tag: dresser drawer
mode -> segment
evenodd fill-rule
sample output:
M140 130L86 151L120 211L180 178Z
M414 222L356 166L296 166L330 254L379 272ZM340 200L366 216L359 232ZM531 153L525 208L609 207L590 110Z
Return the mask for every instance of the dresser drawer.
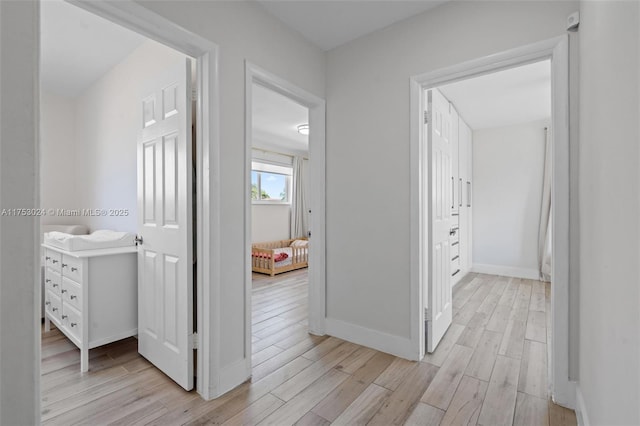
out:
M45 301L45 307L46 311L58 321L61 321L61 317L62 303L60 298L51 291L47 291Z
M80 313L68 304L64 304L62 314L62 323L65 328L72 336L81 341L82 337L82 318Z
M51 250L45 248L45 256L44 261L46 266L56 271L61 271L61 253Z
M45 268L45 288L50 291L54 293L55 295L60 296L61 294L61 274L49 268Z
M82 261L81 259L66 255L63 254L62 257L61 266L63 275L70 278L75 281L80 283L82 280Z
M66 277L62 277L62 282L61 293L64 304L69 304L75 308L79 311L82 311L82 287L77 283L73 281Z

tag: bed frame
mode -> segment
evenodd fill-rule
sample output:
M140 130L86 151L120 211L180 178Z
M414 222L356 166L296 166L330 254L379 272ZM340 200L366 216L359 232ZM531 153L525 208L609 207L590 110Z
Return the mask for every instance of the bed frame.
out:
M252 244L252 271L254 272L273 275L302 268L308 267L308 247L291 247L292 251L291 257L292 263L285 266L278 267L276 262L274 262L274 249L288 247L295 240L307 240L307 238L301 237L300 238L274 241L261 243L256 243Z

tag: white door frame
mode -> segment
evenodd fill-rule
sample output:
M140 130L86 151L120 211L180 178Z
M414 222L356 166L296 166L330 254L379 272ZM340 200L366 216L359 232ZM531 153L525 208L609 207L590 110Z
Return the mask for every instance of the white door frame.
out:
M325 100L318 97L255 65L247 61L245 67L245 183L246 190L244 207L245 233L245 339L246 356L249 372L251 367L251 308L252 282L251 259L251 200L249 196L249 190L251 182L252 118L253 84L256 83L285 96L309 109L309 132L310 191L313 195L310 199L311 216L310 227L312 242L309 249L309 304L308 329L311 334L325 335L326 300L325 235Z
M424 108L423 90L547 59L551 59L553 148L552 199L553 207L552 216L553 236L552 247L553 263L551 294L552 320L551 366L550 386L553 400L561 405L573 408L575 404L575 383L569 380L569 176L569 56L567 35L554 38L412 77L410 81L410 103L411 213L411 343L418 360L424 358L424 313L423 286L427 281L425 254L421 252L423 238L427 238L422 201L427 192L421 185L421 178L429 169L421 162L424 143L422 112Z
M196 142L197 180L197 276L196 301L198 339L196 383L197 392L205 399L218 396L216 390L220 367L219 352L220 320L215 315L220 312L220 254L219 243L220 237L219 132L218 45L179 26L173 22L130 0L122 0L115 2L100 0L93 1L67 0L68 2L192 57L196 58L197 80Z

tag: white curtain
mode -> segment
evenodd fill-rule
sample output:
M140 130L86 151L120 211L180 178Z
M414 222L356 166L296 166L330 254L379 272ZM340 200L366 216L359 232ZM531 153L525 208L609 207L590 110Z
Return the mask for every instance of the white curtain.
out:
M551 215L552 211L551 198L552 166L551 138L549 129L545 127L545 157L544 162L543 185L539 232L538 255L540 279L547 282L551 282L551 244L552 238Z
M291 222L291 238L304 237L308 236L308 212L307 181L307 161L300 157L294 157L293 162L293 186L292 199Z

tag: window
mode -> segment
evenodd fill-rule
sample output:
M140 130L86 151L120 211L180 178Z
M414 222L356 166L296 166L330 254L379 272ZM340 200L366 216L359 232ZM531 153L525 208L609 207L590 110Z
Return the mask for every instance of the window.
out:
M264 163L252 161L251 182L251 198L253 203L260 204L265 203L282 204L286 204L290 203L290 192L292 169L291 167L280 166Z

